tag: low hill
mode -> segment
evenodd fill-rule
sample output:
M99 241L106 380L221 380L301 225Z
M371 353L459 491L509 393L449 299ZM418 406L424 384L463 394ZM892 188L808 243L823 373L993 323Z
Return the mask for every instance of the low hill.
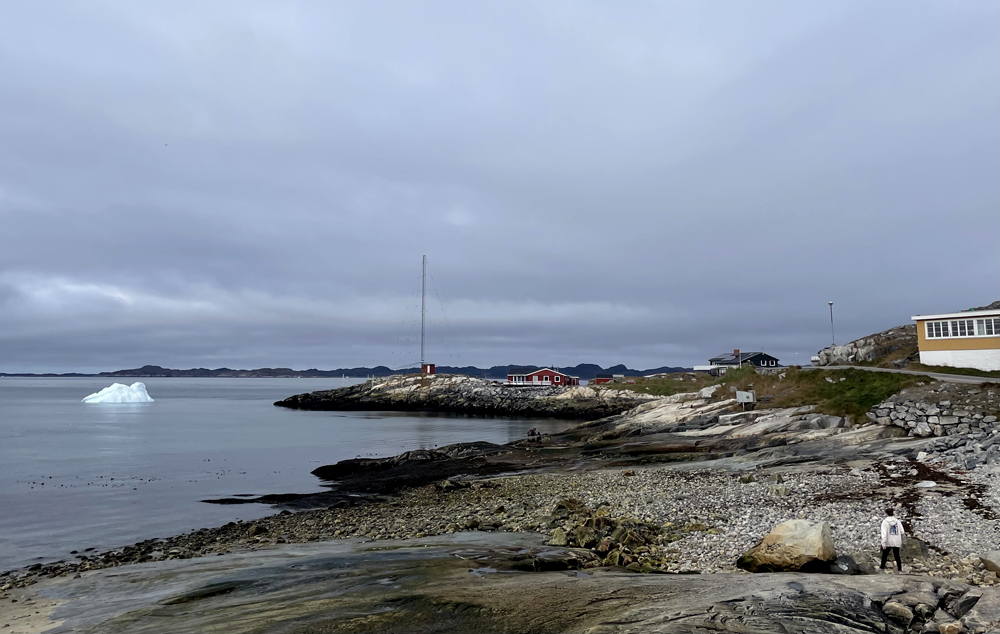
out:
M0 376L23 377L102 377L119 378L183 377L260 378L339 378L343 376L354 378L379 377L418 372L416 368L395 370L385 366L342 368L327 370L312 369L296 370L289 368L260 368L251 370L223 368L211 369L206 368L176 369L165 368L157 365L145 365L138 368L117 370L92 374L71 373L61 374L20 374L0 372ZM634 370L620 364L606 368L593 364L580 364L572 367L553 368L561 372L587 380L594 379L597 374L622 374L630 376L639 376L687 371L691 368L667 366L645 370ZM440 374L457 374L492 379L505 379L510 365L500 365L487 368L440 366L435 369ZM516 367L539 370L542 366L525 365Z

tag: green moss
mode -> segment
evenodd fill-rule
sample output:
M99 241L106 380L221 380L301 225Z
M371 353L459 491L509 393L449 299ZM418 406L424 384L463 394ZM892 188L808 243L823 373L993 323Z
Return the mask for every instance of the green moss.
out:
M800 383L799 396L803 404L815 403L820 411L837 415L850 415L857 421L864 418L867 410L902 390L919 382L928 382L925 377L902 374L875 372L850 369L831 372L815 371L800 372L798 378Z
M755 377L763 377L769 375L758 375L754 366L750 365L745 365L741 367L727 370L725 374L715 382L726 385L740 384Z
M759 401L766 402L766 407L795 407L814 404L819 412L840 416L851 415L856 422L864 418L865 413L873 406L904 389L922 382L926 383L934 380L926 376L850 369L841 370L803 369L794 366L777 374L758 374L751 365L729 370L723 377L714 377L706 374L687 375L687 380L679 380L675 377L651 379L636 378L634 384L614 383L599 386L606 389L625 389L658 396L667 396L684 392L694 392L711 385L719 384L725 387L726 392L717 392L718 397L736 390L754 389Z
M621 390L628 390L644 394L648 394L656 396L669 396L680 393L691 392L696 392L704 387L718 382L718 378L702 373L678 373L677 375L664 378L629 377L624 381L620 381L594 386L602 389ZM632 384L626 381L635 381Z

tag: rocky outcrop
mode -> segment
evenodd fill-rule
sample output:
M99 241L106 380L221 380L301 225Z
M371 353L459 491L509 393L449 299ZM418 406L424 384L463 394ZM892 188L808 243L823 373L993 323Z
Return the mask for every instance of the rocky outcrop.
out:
M752 572L825 572L830 571L830 565L836 558L830 526L827 522L813 522L805 520L789 520L778 525L757 544L741 556L737 563L739 568Z
M967 612L958 621L965 627L967 632L974 633L994 633L1000 630L1000 592L992 592L988 590L981 590L975 591L969 590L967 594L971 593L979 596L974 602L970 599L965 600L966 604L972 603ZM960 628L957 632L963 632Z
M715 401L703 389L701 392L677 394L641 404L631 409L612 421L613 430L610 435L627 435L639 433L647 434L662 432L676 433L693 429L702 429L717 422L721 414L729 413L736 403L735 398Z
M819 365L823 366L832 365L853 365L872 362L902 349L908 349L917 350L916 325L910 324L896 327L864 338L856 340L841 346L831 346L818 352Z
M873 598L877 601L881 599L881 609L891 622L907 631L926 632L989 632L992 627L991 621L996 618L987 602L979 612L971 613L983 596L983 591L955 582L941 582L935 579L913 583L903 591L884 598Z
M560 418L592 420L621 413L657 397L624 390L600 389L588 386L556 387L513 386L498 382L457 375L398 375L337 389L296 395L275 403L282 407L311 410L376 410L452 412L465 414Z
M647 435L659 433L670 433L692 438L711 437L748 438L781 433L814 431L813 437L835 434L848 429L851 423L850 418L816 413L813 406L750 411L732 411L737 405L734 399L715 401L702 397L700 393L684 393L643 404L615 419L611 419L612 428L593 438L594 441L632 435Z

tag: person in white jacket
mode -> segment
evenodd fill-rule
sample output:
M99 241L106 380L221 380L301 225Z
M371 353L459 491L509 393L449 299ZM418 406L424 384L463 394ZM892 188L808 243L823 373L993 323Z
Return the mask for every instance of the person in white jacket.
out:
M897 566L898 571L902 573L902 567L900 554L900 550L902 543L902 538L905 533L902 523L894 516L894 510L891 508L885 510L887 517L882 521L881 528L881 569L885 570L890 551L894 556Z

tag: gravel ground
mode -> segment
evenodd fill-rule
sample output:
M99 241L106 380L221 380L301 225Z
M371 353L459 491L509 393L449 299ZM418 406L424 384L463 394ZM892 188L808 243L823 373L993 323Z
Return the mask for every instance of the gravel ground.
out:
M825 473L810 472L763 475L753 482L742 483L738 475L708 471L680 472L664 469L639 469L631 478L620 472L598 472L570 475L541 475L496 479L498 488L438 493L429 488L409 493L407 506L431 508L442 506L460 519L480 516L484 522L501 523L503 530L547 529L551 505L561 497L575 497L594 509L607 506L611 517L631 517L652 524L672 523L676 526L703 524L707 530L691 530L687 536L666 546L665 551L676 551L674 570L690 569L705 572L734 572L736 559L780 522L797 518L830 522L837 551L877 565L879 550L879 528L886 506L899 503L884 486L879 470L838 468ZM933 490L914 504L918 517L903 507L896 511L914 536L922 538L935 548L925 562L913 565L913 572L926 571L977 583L993 580L976 565L979 554L995 549L1000 542L1000 524L966 509L961 495L940 498ZM487 512L492 507L516 508L515 517ZM1000 494L994 487L991 500L997 500ZM963 566L960 561L971 557L976 559Z
M984 570L977 556L1000 545L1000 521L991 518L991 507L1000 509L1000 488L995 483L996 473L979 470L964 476L985 506L976 513L965 506L970 490L944 486L929 490L914 487L921 475L911 468L917 464L902 459L896 464L857 468L840 467L796 468L785 473L755 474L750 482L734 473L714 471L678 471L664 468L509 476L469 483L449 482L407 490L392 500L343 508L289 513L197 531L164 540L152 540L107 553L80 555L78 560L0 575L0 591L30 584L37 576L66 574L144 561L211 555L278 544L353 537L383 540L425 536L467 530L535 531L551 535L558 527L571 532L575 522L568 518L553 519L553 508L560 499L575 498L600 515L650 527L663 534L628 555L638 566L667 571L734 572L736 559L782 521L798 518L830 522L838 554L850 554L859 562L878 563L878 530L886 505L894 505L909 532L927 541L932 549L926 561L911 560L911 571L986 585L995 585L997 576Z

